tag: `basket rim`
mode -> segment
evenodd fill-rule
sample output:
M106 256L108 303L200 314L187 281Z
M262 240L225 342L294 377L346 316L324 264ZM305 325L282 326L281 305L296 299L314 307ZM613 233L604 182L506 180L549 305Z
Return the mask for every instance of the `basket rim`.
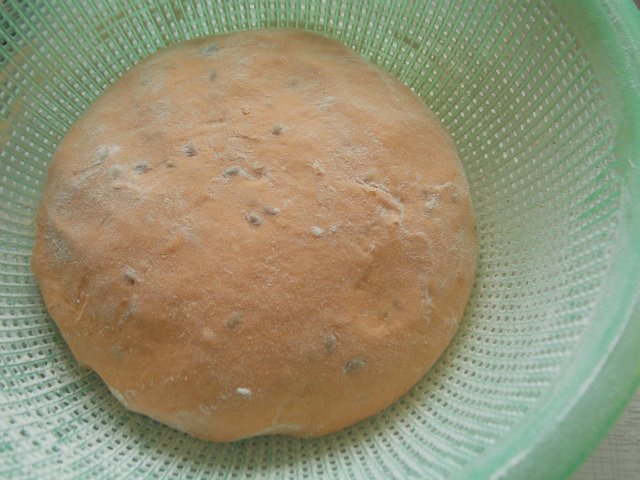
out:
M622 220L615 242L618 247L610 270L605 280L606 287L592 317L602 319L579 351L571 360L570 368L559 376L546 398L534 407L522 422L497 443L487 449L456 474L455 478L567 478L587 457L611 428L640 384L640 244L640 12L631 0L585 0L581 2L551 1L559 11L580 11L606 46L612 76L618 77L620 89L617 97L610 100L619 107L621 117L616 146L623 181ZM625 148L617 149L622 139L629 144Z
M548 396L535 407L522 423L501 440L468 464L456 478L568 478L586 459L613 426L640 384L640 247L640 109L640 12L632 1L618 2L614 0L586 0L582 2L565 2L554 0L554 5L562 14L580 15L581 21L591 29L585 43L599 42L608 68L607 79L618 83L607 89L608 96L615 109L610 113L620 119L616 134L616 154L623 183L621 224L615 240L617 246L611 269L604 282L606 286L592 316L608 321L596 322L592 331L588 332L581 349L571 360L570 367L559 376Z

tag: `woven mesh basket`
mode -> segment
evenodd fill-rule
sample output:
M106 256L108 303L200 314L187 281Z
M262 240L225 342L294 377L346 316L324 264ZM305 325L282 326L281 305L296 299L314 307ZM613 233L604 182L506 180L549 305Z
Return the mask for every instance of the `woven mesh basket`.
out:
M75 1L3 1L0 10L0 478L354 478L554 478L567 476L596 444L631 395L640 375L640 318L637 308L640 282L640 18L631 1L378 1L290 0ZM144 57L169 44L202 35L262 27L307 29L335 38L392 73L416 91L445 124L454 139L473 190L481 243L478 277L461 330L435 368L410 393L382 413L340 433L312 440L267 436L224 445L199 441L122 408L96 375L78 366L47 313L29 267L34 231L34 216L46 176L48 161L67 129L105 88Z

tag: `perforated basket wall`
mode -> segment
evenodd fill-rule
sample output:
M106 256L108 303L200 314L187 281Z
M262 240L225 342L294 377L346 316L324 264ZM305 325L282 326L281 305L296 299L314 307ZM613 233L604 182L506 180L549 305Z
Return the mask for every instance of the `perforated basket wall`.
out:
M639 18L631 2L461 1L452 2L374 1L86 1L35 2L7 0L0 7L0 477L9 478L395 478L551 478L569 473L596 443L630 394L640 373L637 304L639 264L638 100ZM51 155L67 129L104 89L140 59L169 44L197 36L258 27L309 29L340 40L410 85L445 123L456 143L472 187L481 242L478 278L460 333L434 370L401 400L381 414L339 434L312 441L270 436L229 444L204 443L123 409L94 374L77 366L48 315L29 267L36 211Z

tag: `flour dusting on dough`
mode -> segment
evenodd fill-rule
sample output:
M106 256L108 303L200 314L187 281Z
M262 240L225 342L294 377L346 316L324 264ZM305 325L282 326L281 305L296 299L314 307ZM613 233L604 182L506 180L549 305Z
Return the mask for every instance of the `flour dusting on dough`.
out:
M468 188L452 141L421 100L400 82L334 40L301 31L254 30L197 39L161 50L127 72L108 89L67 132L52 160L38 216L32 267L50 312L79 361L94 368L122 403L162 422L207 440L228 441L264 434L317 436L333 432L371 416L393 402L426 373L456 332L473 280L477 243Z

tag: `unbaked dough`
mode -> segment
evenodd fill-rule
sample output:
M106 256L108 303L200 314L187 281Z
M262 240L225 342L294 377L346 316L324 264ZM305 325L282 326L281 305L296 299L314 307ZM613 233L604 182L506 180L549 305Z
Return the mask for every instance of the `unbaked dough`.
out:
M430 368L457 330L472 285L477 253L475 223L468 187L451 138L421 100L400 82L333 40L298 31L252 31L198 39L165 49L141 62L110 87L69 131L52 160L37 223L32 265L49 312L79 362L98 373L123 405L200 438L225 441L264 434L316 436L340 430L385 408L410 389Z

